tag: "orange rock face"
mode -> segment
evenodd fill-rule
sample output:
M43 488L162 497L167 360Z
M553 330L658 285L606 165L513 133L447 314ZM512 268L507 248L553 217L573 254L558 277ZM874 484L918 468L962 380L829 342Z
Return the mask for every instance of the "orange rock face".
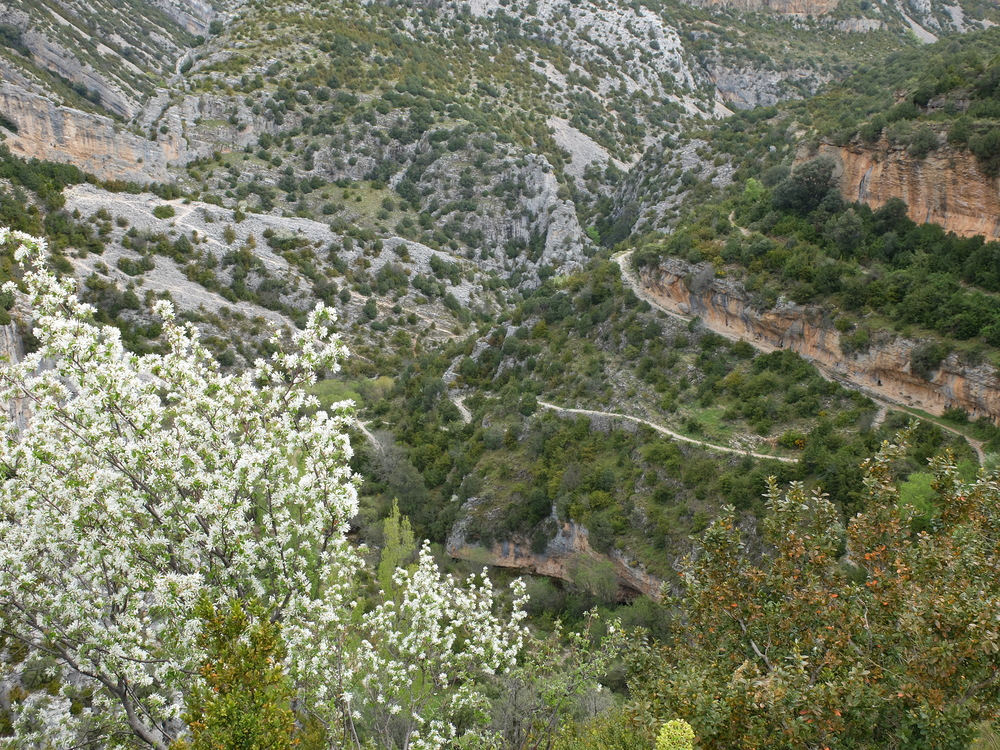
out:
M627 600L641 593L659 602L662 597L662 581L629 561L615 549L607 556L598 553L590 546L587 531L584 527L573 522L560 523L559 532L542 553L533 553L530 541L516 536L510 540L494 543L489 549L467 544L459 526L448 540L446 550L451 557L488 565L527 572L573 583L579 565L588 561L610 561L614 568L620 599Z
M169 180L166 168L168 155L162 146L121 128L110 118L56 105L44 98L8 84L0 84L0 114L17 126L17 134L6 133L5 143L15 155L69 163L105 179L131 180L144 183Z
M1000 239L1000 179L987 177L978 167L976 158L969 152L944 146L932 152L923 161L909 156L903 148L891 146L884 139L872 147L856 143L841 147L826 143L820 145L819 154L831 156L837 164L836 174L843 195L847 200L865 202L873 208L881 207L891 198L900 198L908 205L910 218L918 223L933 222L960 236L984 235L988 239Z
M821 311L792 303L782 303L770 310L757 310L752 306L750 296L737 281L715 278L709 263L694 266L676 259L664 259L658 268L643 270L640 278L645 291L662 307L689 318L698 317L710 329L729 338L747 341L763 351L791 349L812 362L830 377L876 397L938 415L947 408L960 407L974 417L985 417L1000 424L1000 380L991 365L963 366L955 354L949 355L927 381L910 371L910 353L920 342L894 337L887 332L866 351L847 356L840 348L840 333L823 318Z

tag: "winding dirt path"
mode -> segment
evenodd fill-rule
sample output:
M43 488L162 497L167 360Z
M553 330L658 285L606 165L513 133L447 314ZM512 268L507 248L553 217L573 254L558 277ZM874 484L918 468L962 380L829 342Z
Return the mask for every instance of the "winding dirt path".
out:
M834 375L819 364L812 362L820 374L826 379L838 382L846 387L864 394L875 402L879 409L874 426L881 424L889 408L901 411L910 415L917 419L931 422L940 428L959 436L966 440L976 453L981 464L985 463L985 453L982 442L976 440L961 431L931 416L914 414L907 405L872 392L863 386L840 374ZM619 265L622 277L639 299L644 300L656 309L679 321L689 322L691 318L680 314L661 305L650 295L644 289L630 262L633 250L618 252L611 259ZM740 337L724 329L716 330L702 320L704 325L715 333L731 340L743 340L760 349L754 342Z
M771 459L787 463L797 463L798 459L759 453L727 447L689 437L673 431L665 427L641 418L629 415L592 410L572 408L564 408L538 399L537 403L544 408L563 414L575 414L606 417L614 419L625 420L645 425L660 433L679 441L697 445L716 451L743 456L748 455L763 459Z
M355 421L357 427L373 448L379 453L383 453L384 450L382 445L368 428L366 423L356 418Z
M463 422L467 424L471 422L472 414L468 408L464 405L465 396L455 396L451 399L460 413Z

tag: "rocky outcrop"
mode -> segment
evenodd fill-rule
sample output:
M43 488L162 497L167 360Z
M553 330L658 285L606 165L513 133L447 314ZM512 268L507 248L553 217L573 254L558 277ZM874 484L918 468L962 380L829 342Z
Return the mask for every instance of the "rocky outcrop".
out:
M17 55L6 57L4 68L20 69L52 100L72 104L62 83L68 82L80 95L111 114L126 119L134 117L162 77L175 71L175 62L189 48L193 34L204 34L216 13L207 0L138 0L124 5L110 0L90 0L86 3L61 0L44 4L27 4L14 0L0 0L0 21L15 30ZM59 81L51 81L34 73L39 68L49 70ZM14 80L4 71L0 76L8 82Z
M840 20L835 23L834 27L840 31L851 33L868 33L881 30L885 25L883 21L877 19L862 17L853 17Z
M62 78L72 81L87 91L108 111L125 118L131 117L137 110L140 93L133 91L125 91L108 76L103 75L61 45L57 44L43 34L35 32L26 32L22 37L25 44L30 49L35 62L53 72ZM109 49L105 48L105 52L109 57L115 54ZM140 73L139 69L132 66L135 73Z
M716 277L711 264L692 265L676 259L664 259L658 267L644 269L639 276L644 289L662 308L690 318L697 317L709 329L733 339L745 340L764 351L791 349L811 361L831 377L877 397L939 415L947 408L960 407L974 417L985 417L1000 424L1000 379L989 365L964 366L955 353L946 358L927 381L910 370L911 353L919 342L886 335L871 345L868 351L847 355L840 348L840 334L818 309L783 301L770 310L760 310L753 305L750 294L736 281Z
M17 126L17 132L13 133L0 126L0 132L6 136L4 142L14 154L27 158L36 158L73 164L104 179L132 180L144 183L167 180L167 155L163 146L124 130L110 118L66 107L60 107L47 99L7 83L0 82L0 116Z
M205 35L208 30L209 24L218 14L209 2L202 0L152 0L153 4L165 12L172 20L190 33L198 35Z
M829 13L838 6L840 0L696 0L691 4L703 7L720 7L747 12L762 11L793 15L812 15L817 16Z
M467 192L454 177L465 169L472 155L465 149L440 157L424 171L418 184L421 192L432 196L435 204L457 206L471 198L475 203L475 209L438 214L435 218L443 224L459 219L465 232L481 232L483 247L498 249L477 259L479 269L510 273L509 265L513 260L521 266L523 284L533 287L539 285L538 268L548 265L565 275L581 269L592 243L581 227L573 203L562 194L553 168L545 157L511 148L506 154L497 153L490 167L491 176L478 182L474 192ZM516 259L501 251L517 244L522 246ZM511 199L497 197L496 187L508 188Z
M616 549L608 555L601 555L590 546L586 528L574 522L558 522L558 532L542 553L533 553L530 541L515 535L511 540L495 543L488 548L466 542L464 531L468 523L459 520L448 539L445 550L454 558L545 576L568 582L575 582L582 565L588 562L611 562L618 585L618 599L626 601L641 593L657 601L662 598L662 581L644 570ZM469 504L476 505L476 500L469 500Z
M903 147L891 146L884 138L871 147L855 142L841 147L827 142L820 145L818 154L832 156L837 166L835 174L845 200L865 202L873 208L879 208L892 198L900 198L908 205L910 218L917 222L934 222L961 236L983 235L990 239L1000 238L1000 179L988 177L979 169L976 158L968 151L942 146L923 159L912 158Z
M730 67L719 61L706 66L711 78L716 87L719 97L728 104L738 109L750 109L756 107L773 105L780 101L814 93L828 77L807 69L779 70L745 67Z

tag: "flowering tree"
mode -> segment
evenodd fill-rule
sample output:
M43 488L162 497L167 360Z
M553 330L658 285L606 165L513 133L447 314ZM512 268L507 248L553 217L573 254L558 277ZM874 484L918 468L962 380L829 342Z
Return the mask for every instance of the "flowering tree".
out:
M57 279L44 268L45 243L25 235L0 229L0 243L18 243L16 256L26 267L23 283L36 325L39 351L0 370L0 400L26 399L32 415L25 431L0 412L0 468L0 620L5 678L13 696L12 729L21 744L62 747L113 739L164 750L184 732L185 691L197 680L205 656L195 604L206 599L221 607L234 600L262 605L281 626L287 672L304 709L327 728L328 742L358 745L361 740L343 730L354 709L344 703L363 665L374 663L370 646L404 636L378 612L361 618L352 591L361 563L346 540L347 521L357 510L356 482L349 469L348 402L320 412L304 389L322 372L334 372L346 350L328 327L334 312L319 305L291 347L239 375L222 375L190 325L179 324L169 303L159 302L154 310L163 318L167 353L137 357L124 349L117 330L91 324L92 308L75 299L73 281ZM466 609L447 581L412 624L449 623L491 609L490 592L470 592L475 604ZM516 644L516 616L489 631L499 658L482 662L500 669ZM446 694L466 688L473 677L460 671L467 663L444 660L434 686ZM482 642L471 638L437 645L457 652ZM452 715L443 709L437 718L446 729ZM403 602L418 594L404 585ZM428 739L422 747L442 747Z
M394 580L397 597L389 598L365 616L367 634L359 650L359 674L365 714L382 747L392 749L396 738L403 749L431 750L478 731L489 717L489 703L474 677L488 677L504 671L513 664L522 644L522 634L513 626L527 615L521 608L526 599L522 582L516 582L514 608L509 618L499 616L494 610L492 587L488 578L468 581L459 589L450 576L441 576L425 542L414 570L398 568ZM455 690L448 689L456 674L465 676Z

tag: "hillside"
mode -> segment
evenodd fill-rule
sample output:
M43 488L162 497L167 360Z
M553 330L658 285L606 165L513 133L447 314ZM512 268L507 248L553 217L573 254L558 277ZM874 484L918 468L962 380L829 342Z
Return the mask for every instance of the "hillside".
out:
M239 369L267 351L271 325L294 329L317 299L336 306L357 355L352 392L367 394L366 378L390 377L424 359L435 363L431 400L454 420L450 390L468 410L506 385L555 405L649 418L665 429L722 447L793 458L806 446L829 450L818 414L836 415L838 430L861 424L866 437L849 451L863 456L884 416L863 399L853 406L791 361L775 366L802 379L788 402L749 396L743 381L771 369L749 349L728 350L700 328L684 329L646 309L626 313L635 295L604 297L606 262L591 260L606 246L688 210L756 175L769 184L791 160L853 141L845 129L885 104L885 91L912 73L916 58L931 72L942 63L914 50L899 9L711 7L540 3L515 14L501 4L429 7L407 4L317 5L310 14L286 6L167 6L140 16L158 24L160 44L139 67L145 85L128 88L128 112L101 97L60 99L31 40L67 40L59 22L10 33L7 82L8 214L15 227L52 235L59 266L84 280L85 296L139 348L156 348L157 325L145 309L154 298L168 296L197 324L222 364ZM361 412L370 427L389 426L435 502L425 510L403 503L423 531L444 542L458 516L443 505L468 478L491 476L491 467L447 456L476 451L461 442L422 458L426 428L410 431L405 385L399 384ZM665 559L645 549L650 510L625 521L636 501L627 492L596 516L578 503L561 506L553 484L523 520L509 521L510 532L552 539L551 522L584 524L604 551L615 548L666 576ZM556 480L507 477L462 513L466 538L477 539L471 511L509 514L530 486ZM686 480L700 501L682 511L667 554L735 488ZM715 258L695 213L664 247L693 261ZM786 276L750 278L747 291L814 302L808 283ZM907 16L943 33L968 30L988 9L970 6L961 17L932 9ZM95 69L109 90L127 91L117 67L79 53L79 70ZM40 153L74 162L97 176L20 162L17 156ZM538 324L560 324L568 306L589 321L536 339ZM826 95L795 102L829 79L856 68L855 77ZM994 43L987 32L960 37L967 59ZM650 265L662 242L643 235L635 258ZM859 339L872 323L850 322L841 300L840 328ZM990 76L968 61L955 91ZM741 233L747 198L708 212L731 211ZM931 412L965 402L934 399L915 402ZM34 220L15 216L25 198L38 207ZM718 121L727 107L770 104ZM834 494L845 509L854 502L846 481ZM637 490L643 499L660 492L651 476ZM748 509L760 480L760 469L744 490ZM883 74L874 47L894 52ZM815 458L796 476L817 481ZM101 23L96 8L73 28ZM31 87L21 78L32 64L39 70ZM927 102L926 118L949 107ZM539 378L558 360L564 372ZM856 103L846 91L870 91ZM11 10L11 30L25 25ZM988 121L975 120L973 140ZM853 172L837 167L845 185ZM384 497L371 512L385 513Z
M1000 454L1000 32L994 3L656 0L305 2L0 0L0 224L48 238L50 268L76 280L97 321L116 326L130 352L167 352L157 300L172 300L225 374L244 373L303 330L317 301L333 309L350 357L309 387L323 409L353 399L351 468L364 479L347 538L372 560L402 532L400 516L457 572L488 564L497 579L530 572L532 627L558 632L556 621L583 623L594 606L667 642L684 628L660 602L691 584L683 575L729 523L744 566L763 565L774 546L767 478L825 492L820 513L837 537L835 567L847 548L842 527L891 495L899 536L933 533L953 522L926 461L950 450L956 487ZM24 298L12 292L0 299L3 345L16 357L39 346ZM908 454L892 458L891 490L873 494L861 465L916 417ZM0 250L0 275L25 287L9 244ZM568 749L592 712L581 700L562 740ZM357 599L370 612L390 573ZM625 700L625 678L608 677L616 692L607 705ZM854 576L847 560L827 577Z
M916 399L913 404L938 414L950 407L997 420L990 373L971 374L998 343L992 338L996 316L993 259L997 249L991 209L999 194L991 144L1000 134L994 118L996 62L987 58L998 37L991 31L969 36L918 59L912 55L894 55L884 71L863 71L826 95L766 113L749 122L730 122L717 131L710 147L720 154L739 154L742 185L731 188L728 200L694 199L688 215L668 238L651 233L636 241L636 263L657 277L658 257L675 256L694 264L711 261L716 275L730 278L729 299L742 297L745 308L816 328L815 343L795 347L829 366L902 346L895 364L859 366L872 387L881 387L884 374L908 372L909 383L892 386ZM915 396L928 380L944 389L935 395ZM718 281L714 292L688 286L693 295L723 293ZM691 268L669 272L680 277L700 273ZM965 377L981 381L980 386L963 385ZM947 368L934 375L947 358Z

